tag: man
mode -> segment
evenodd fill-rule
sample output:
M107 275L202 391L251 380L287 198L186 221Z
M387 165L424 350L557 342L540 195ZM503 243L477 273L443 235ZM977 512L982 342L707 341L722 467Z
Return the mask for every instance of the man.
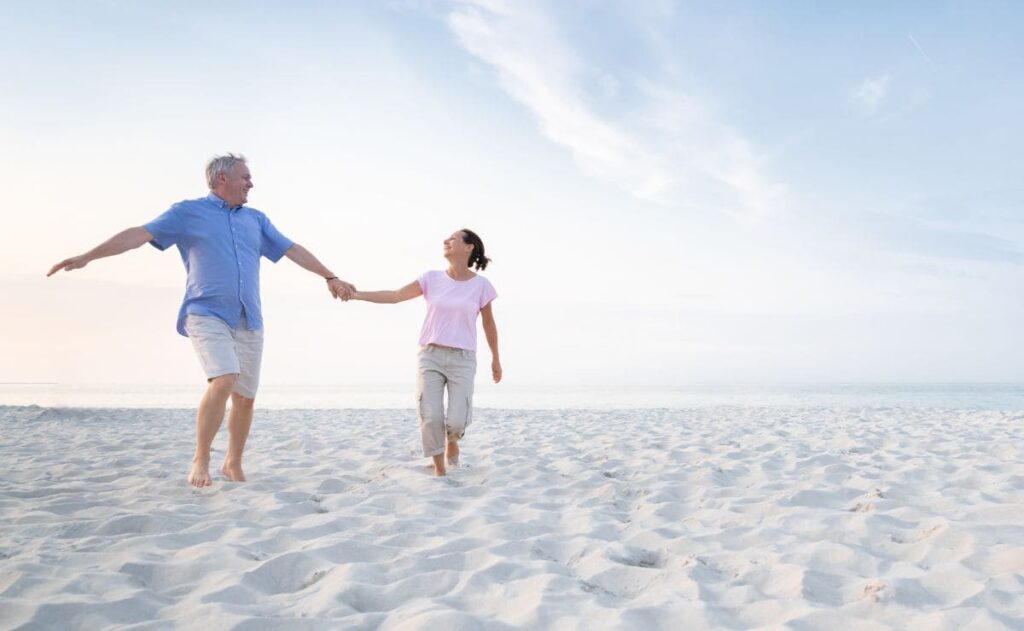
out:
M229 480L243 482L242 455L253 417L253 409L259 378L263 341L263 328L259 288L259 264L261 255L276 263L284 255L303 268L323 277L332 296L347 301L356 288L339 279L310 252L282 235L262 212L244 205L253 183L245 157L229 154L213 158L205 168L210 195L178 203L148 224L124 230L88 252L64 260L52 267L47 275L82 268L95 259L114 256L149 243L161 251L176 244L187 272L186 294L177 319L177 332L190 338L209 382L196 415L196 446L188 482L198 488L212 485L209 469L210 446L223 421L228 397L232 402L228 423L228 445L221 471Z

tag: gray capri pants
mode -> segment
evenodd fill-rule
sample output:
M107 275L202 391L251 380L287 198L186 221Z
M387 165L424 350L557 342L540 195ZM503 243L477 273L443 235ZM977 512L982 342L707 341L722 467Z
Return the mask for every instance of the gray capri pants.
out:
M472 419L472 400L476 367L476 356L475 351L428 345L421 347L418 356L417 405L424 456L429 457L445 453L447 440L461 440ZM447 416L444 407L444 391L447 386L448 395Z

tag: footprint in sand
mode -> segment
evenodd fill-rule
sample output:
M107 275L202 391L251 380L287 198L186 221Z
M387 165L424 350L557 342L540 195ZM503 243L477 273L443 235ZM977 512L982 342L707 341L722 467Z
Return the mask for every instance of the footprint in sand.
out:
M313 503L315 512L322 514L329 512L327 508L322 504L323 497L319 494L314 494L308 499Z
M873 581L868 583L863 587L862 594L862 598L877 603L885 599L888 593L888 585L883 581Z
M662 555L657 551L638 548L625 547L621 552L609 555L611 560L624 565L642 568L657 568L663 565Z
M866 494L866 499L859 501L852 507L848 510L851 512L869 512L875 509L873 502L870 500L879 499L884 499L885 497L883 493L880 489L876 488Z
M945 528L945 524L938 524L936 525L918 532L912 536L906 536L895 534L891 535L893 542L904 544L916 543L928 538Z
M315 572L306 579L303 583L303 589L307 588L318 582L324 578L331 570L321 570Z
M241 580L241 585L265 594L272 595L297 592L320 580L331 569L322 567L328 563L320 559L302 552L287 552L262 563L257 567L244 573Z

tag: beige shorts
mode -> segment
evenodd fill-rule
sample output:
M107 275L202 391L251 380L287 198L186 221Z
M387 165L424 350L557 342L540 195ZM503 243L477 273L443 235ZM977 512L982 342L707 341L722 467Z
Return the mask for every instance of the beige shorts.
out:
M254 399L258 388L263 344L263 329L252 331L245 329L246 323L244 316L237 329L232 329L218 317L188 314L185 321L185 328L191 341L208 380L228 374L239 375L233 391L244 397Z
M444 453L447 441L461 439L472 420L472 401L476 368L476 356L474 351L447 348L428 345L421 348L418 354L417 400L423 451L423 455L428 457ZM444 401L445 389L447 392L447 412Z

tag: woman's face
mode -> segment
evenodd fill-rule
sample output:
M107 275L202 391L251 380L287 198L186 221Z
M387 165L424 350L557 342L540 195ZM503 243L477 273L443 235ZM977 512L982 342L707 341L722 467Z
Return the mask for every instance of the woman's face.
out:
M463 242L464 234L461 230L453 233L443 241L443 250L445 258L450 258L454 260L468 261L469 255L472 250L472 245Z

